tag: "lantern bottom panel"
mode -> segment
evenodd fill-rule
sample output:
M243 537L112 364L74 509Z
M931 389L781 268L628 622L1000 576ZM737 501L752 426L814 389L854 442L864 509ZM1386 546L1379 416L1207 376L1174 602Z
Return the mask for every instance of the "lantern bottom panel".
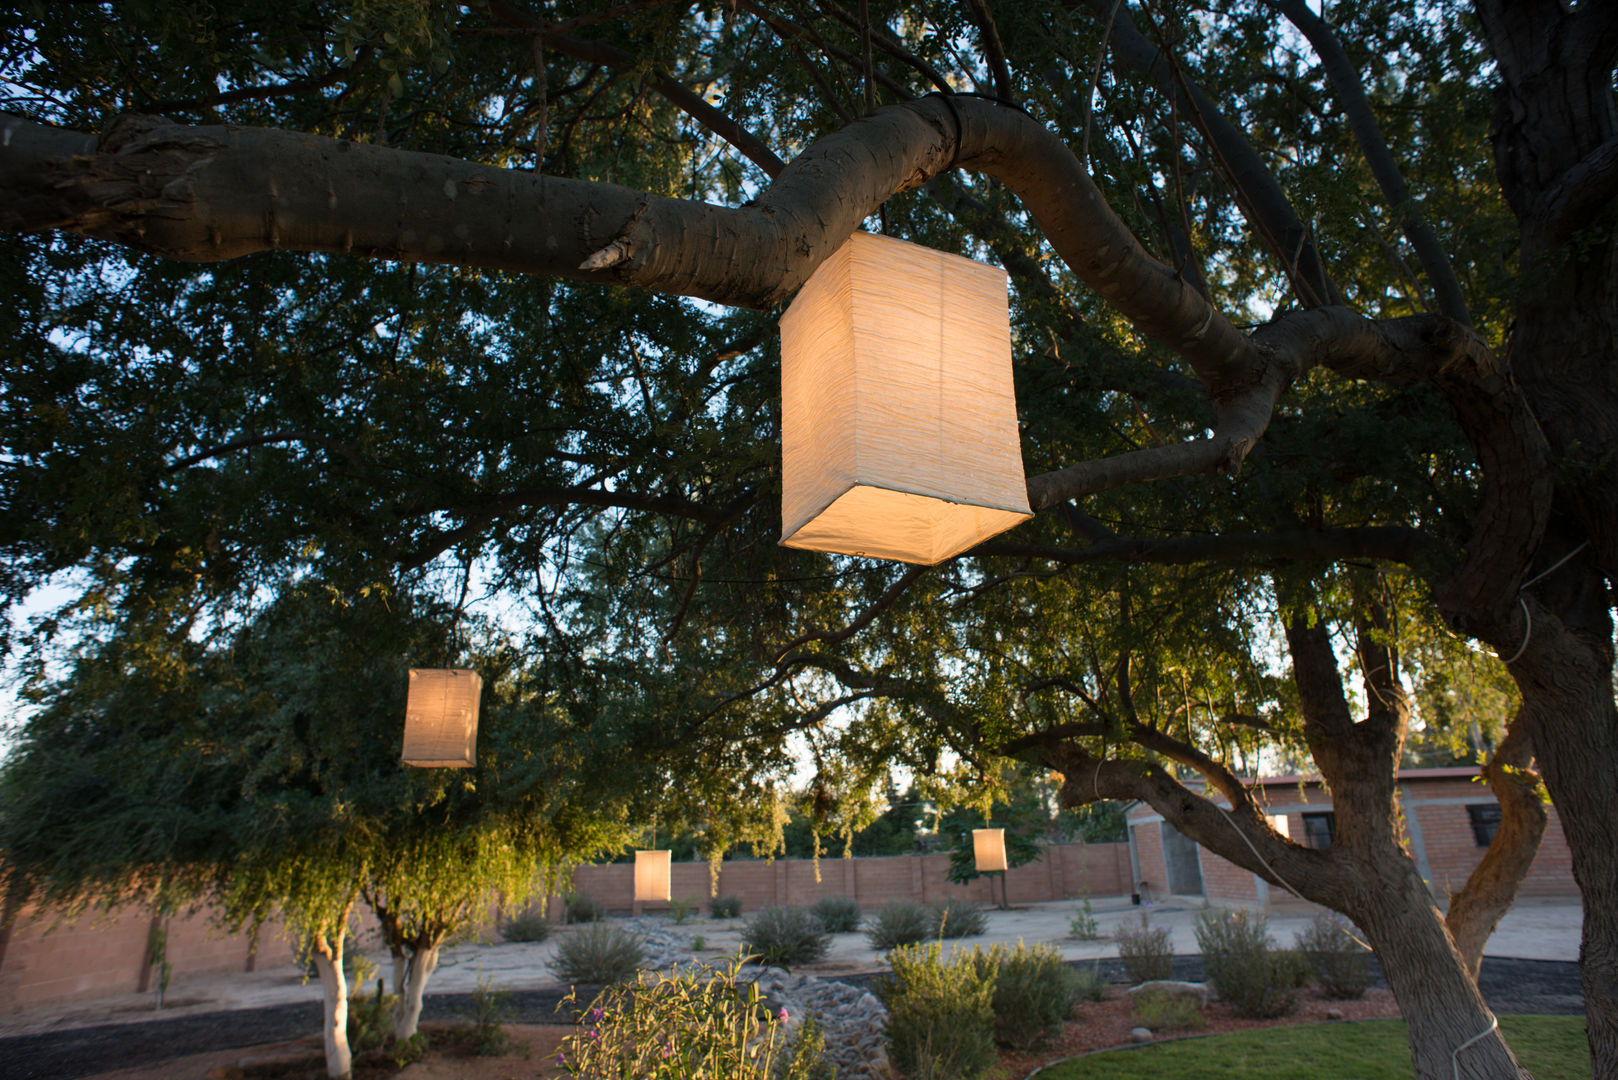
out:
M972 505L857 483L780 541L783 546L931 565L959 554L1033 516L1025 506L1020 509Z

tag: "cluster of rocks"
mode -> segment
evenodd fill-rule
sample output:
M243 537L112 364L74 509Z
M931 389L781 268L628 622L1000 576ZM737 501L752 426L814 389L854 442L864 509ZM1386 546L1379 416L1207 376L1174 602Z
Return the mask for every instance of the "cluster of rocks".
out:
M872 993L859 987L802 973L789 974L776 969L757 969L756 983L761 994L787 1010L789 1030L794 1032L805 1016L813 1017L824 1031L827 1057L835 1067L839 1080L877 1080L888 1075L883 1033L888 1014L886 1009Z

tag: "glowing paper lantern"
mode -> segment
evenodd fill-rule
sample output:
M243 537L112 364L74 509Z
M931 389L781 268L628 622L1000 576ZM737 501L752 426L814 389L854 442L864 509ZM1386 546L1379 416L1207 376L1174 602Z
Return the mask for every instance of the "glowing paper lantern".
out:
M857 233L813 273L782 318L783 545L932 565L1030 518L1018 433L1011 367L1006 274L997 268L883 236Z
M410 669L402 760L409 765L424 767L472 767L475 763L475 748L482 679L475 671L455 669Z
M973 836L975 867L979 873L1002 872L1008 870L1003 829L995 828L973 829Z
M668 902L671 898L671 852L667 850L641 850L635 852L634 897L635 902Z

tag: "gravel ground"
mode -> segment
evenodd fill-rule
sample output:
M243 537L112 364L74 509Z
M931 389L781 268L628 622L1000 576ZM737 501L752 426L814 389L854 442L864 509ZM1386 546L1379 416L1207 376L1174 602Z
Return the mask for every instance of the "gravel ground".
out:
M321 1011L317 1002L210 1013L136 1023L84 1027L0 1039L0 1071L7 1080L61 1080L208 1051L290 1040L319 1032ZM1576 963L1485 957L1479 984L1491 1008L1498 1013L1583 1014L1583 1000ZM553 1023L572 1019L561 1007L563 994L552 991L508 991L512 1023ZM423 1019L450 1022L471 1012L471 994L427 995ZM1175 978L1200 980L1203 974L1200 956L1175 958ZM1114 983L1126 982L1117 960L1099 960L1101 974ZM840 981L868 986L877 975L838 976ZM1088 966L1096 961L1078 961L1074 966ZM586 990L579 998L588 1003Z

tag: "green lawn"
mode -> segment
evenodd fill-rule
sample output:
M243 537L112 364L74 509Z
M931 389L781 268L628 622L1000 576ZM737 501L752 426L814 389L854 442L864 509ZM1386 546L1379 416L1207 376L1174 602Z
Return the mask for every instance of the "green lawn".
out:
M1164 1080L1183 1076L1206 1080L1408 1080L1412 1075L1404 1021L1388 1020L1278 1028L1157 1044L1138 1049L1096 1054L1046 1069L1037 1080ZM1540 1080L1588 1080L1590 1067L1583 1016L1502 1016L1501 1028L1522 1063Z

